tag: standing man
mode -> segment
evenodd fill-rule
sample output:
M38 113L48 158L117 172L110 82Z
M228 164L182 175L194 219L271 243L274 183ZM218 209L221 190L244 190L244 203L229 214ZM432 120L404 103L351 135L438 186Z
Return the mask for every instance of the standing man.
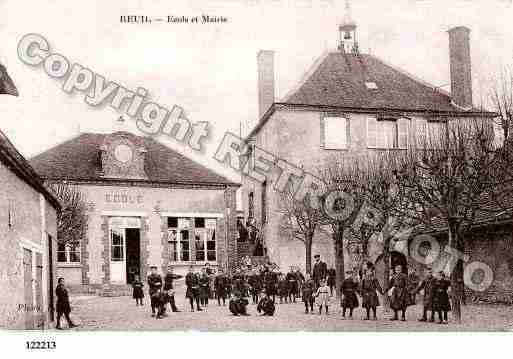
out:
M193 266L189 266L189 271L185 278L186 288L187 286L186 294L186 298L188 298L191 306L191 311L194 312L194 302L196 302L197 311L203 311L200 307L199 300L199 279L197 275L193 271Z
M168 269L168 270L164 278L164 290L167 294L166 295L167 302L170 304L172 312L180 312L177 308L175 302L173 283L174 280L177 279L182 278L182 276L174 274L173 267L169 264Z
M160 296L160 292L163 286L162 277L157 272L157 266L151 266L150 268L151 272L148 276L147 281L149 288L149 294L151 303L152 317L155 317L156 313L156 309L158 309L159 303L159 299L156 297Z
M223 306L225 306L225 302L226 298L228 295L229 284L227 276L224 274L222 269L219 269L217 275L214 280L214 285L219 307L221 304L221 298L223 302Z
M314 281L316 287L316 291L319 288L321 280L325 280L327 276L327 265L326 263L321 261L319 253L314 256L314 260L315 262L312 271L312 278Z
M72 322L69 316L71 309L68 292L65 287L64 278L58 278L58 284L56 288L56 292L57 302L56 301L57 320L56 329L62 329L60 322L62 316L64 315L68 324L68 328L73 328L77 326Z
M200 303L204 308L208 307L208 303L210 294L210 278L207 272L207 268L205 267L204 267L199 277L199 287Z
M398 312L401 311L401 320L406 322L406 310L410 302L410 296L407 289L408 281L408 276L402 272L402 268L400 264L395 267L395 273L390 283L391 296L390 303L391 308L394 310L394 317L389 319L393 321L398 319Z
M294 269L291 265L290 270L288 274L287 272L286 279L288 283L288 295L289 303L296 302L296 298L298 287L298 279L294 271Z
M428 321L427 316L429 310L431 312L430 321L434 323L433 299L434 292L435 286L435 279L432 272L432 268L426 268L426 275L424 279L419 284L414 292L415 294L422 290L424 291L423 300L423 316L418 320L424 322Z

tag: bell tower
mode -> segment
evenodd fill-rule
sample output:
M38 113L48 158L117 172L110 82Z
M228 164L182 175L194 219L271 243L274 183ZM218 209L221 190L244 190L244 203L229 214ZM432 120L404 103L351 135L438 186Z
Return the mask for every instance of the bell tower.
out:
M352 19L350 5L348 0L346 0L345 5L345 13L344 17L339 25L339 43L338 47L339 51L346 53L351 53L358 54L358 45L356 33L357 26L355 21Z

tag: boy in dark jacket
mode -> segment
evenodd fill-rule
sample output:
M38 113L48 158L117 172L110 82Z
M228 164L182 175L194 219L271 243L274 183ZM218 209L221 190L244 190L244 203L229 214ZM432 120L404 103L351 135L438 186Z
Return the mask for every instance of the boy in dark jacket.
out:
M305 314L309 314L309 307L312 314L314 313L313 308L314 303L315 283L311 278L309 273L306 273L306 278L304 283L302 287L302 299L305 305Z
M151 303L152 317L155 317L158 303L156 292L161 290L163 285L161 276L157 272L157 266L151 266L150 268L151 272L148 276L147 280L149 288L150 301Z
M136 301L136 306L143 305L143 300L144 296L143 287L144 285L140 279L138 275L135 275L133 283L132 281L133 293L133 297Z
M341 286L342 302L342 307L343 311L342 315L344 319L345 317L346 311L349 307L349 318L353 319L352 318L354 308L358 307L359 303L358 304L358 299L356 294L359 286L358 281L356 276L356 272L347 271L346 273L349 277L344 280Z
M279 278L278 285L278 293L280 301L280 304L282 304L284 299L286 304L287 302L288 304L288 299L289 287L288 283L284 275L282 273Z

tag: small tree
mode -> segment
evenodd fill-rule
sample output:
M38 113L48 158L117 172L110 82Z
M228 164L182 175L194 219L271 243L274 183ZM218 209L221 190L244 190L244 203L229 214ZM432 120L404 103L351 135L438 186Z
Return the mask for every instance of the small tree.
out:
M293 238L303 242L305 246L306 262L306 272L311 274L312 258L312 250L313 238L316 231L324 217L322 209L318 208L313 208L308 202L307 198L298 201L294 196L293 186L291 183L280 196L280 211L284 217L280 227L291 234Z
M77 187L61 183L57 184L51 184L50 188L62 204L62 209L57 218L57 238L59 243L63 244L79 242L85 234L87 225L86 205L82 194Z

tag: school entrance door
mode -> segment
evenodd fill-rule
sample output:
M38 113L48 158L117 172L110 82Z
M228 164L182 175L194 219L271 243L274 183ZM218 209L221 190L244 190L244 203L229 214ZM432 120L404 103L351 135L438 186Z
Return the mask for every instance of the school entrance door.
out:
M111 246L110 257L110 275L111 283L116 284L131 284L135 276L140 274L140 234L141 222L139 217L111 217L109 222L110 242Z

